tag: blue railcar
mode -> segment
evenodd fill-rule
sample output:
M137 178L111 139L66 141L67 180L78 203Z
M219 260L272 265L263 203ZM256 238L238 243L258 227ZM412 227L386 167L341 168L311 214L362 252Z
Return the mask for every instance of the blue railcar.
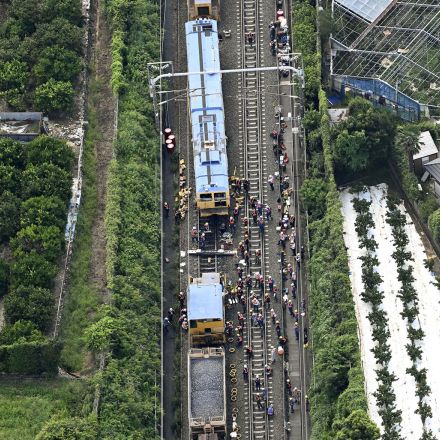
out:
M188 92L194 162L196 203L202 217L207 217L213 215L227 215L230 202L227 153L226 149L227 143L225 131L224 108L220 73L196 73L188 75ZM188 67L188 72L211 72L220 70L219 49L219 44L216 21L209 19L199 19L185 23Z

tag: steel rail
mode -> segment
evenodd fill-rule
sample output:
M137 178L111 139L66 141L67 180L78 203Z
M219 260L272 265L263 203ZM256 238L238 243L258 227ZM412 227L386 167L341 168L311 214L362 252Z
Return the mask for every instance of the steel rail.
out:
M257 0L244 0L240 8L240 36L243 40L250 31L254 34L254 44L242 44L241 61L243 68L223 71L221 73L241 73L241 91L245 93L242 99L242 106L241 131L243 135L243 174L249 181L249 191L244 205L245 217L249 219L249 197L254 197L263 204L264 200L263 194L265 165L262 151L263 145L263 118L261 94L255 94L247 90L261 90L262 84L261 72L277 68L261 68L257 67L261 62L261 44L259 23L261 3ZM250 262L246 272L251 276L253 271L259 272L264 279L263 286L256 295L260 301L260 305L265 324L261 329L252 325L252 319L253 307L249 293L247 300L247 314L246 339L254 348L252 357L249 361L248 406L249 415L247 422L248 434L246 438L253 440L268 440L272 437L266 408L254 408L254 401L253 380L257 372L263 381L267 394L266 402L270 402L271 394L268 377L265 373L265 366L267 362L267 340L271 337L268 333L267 321L268 311L264 303L266 271L265 238L267 230L260 234L258 226L248 224L245 230L249 235L250 250L261 249L261 256L259 261Z

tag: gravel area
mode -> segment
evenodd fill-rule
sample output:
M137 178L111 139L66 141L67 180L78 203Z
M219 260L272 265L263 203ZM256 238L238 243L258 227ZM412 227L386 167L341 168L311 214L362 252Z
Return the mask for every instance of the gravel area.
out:
M207 418L211 417L222 416L224 410L223 391L224 375L222 358L214 359L191 359L190 364L190 371L192 388L191 391L191 414L193 418L203 417Z

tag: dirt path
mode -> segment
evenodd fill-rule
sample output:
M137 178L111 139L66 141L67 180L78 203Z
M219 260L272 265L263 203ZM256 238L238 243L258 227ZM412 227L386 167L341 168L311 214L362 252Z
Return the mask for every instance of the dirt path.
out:
M96 82L99 90L97 94L98 98L95 103L96 111L98 138L95 144L95 149L97 161L97 180L98 204L92 230L92 244L91 281L103 298L104 302L109 302L109 292L107 288L106 277L106 236L104 220L107 198L107 187L108 169L113 153L113 142L115 127L115 106L116 102L110 86L111 72L111 33L104 14L104 0L98 0L93 4L92 21L92 28L94 32L92 38L92 63Z

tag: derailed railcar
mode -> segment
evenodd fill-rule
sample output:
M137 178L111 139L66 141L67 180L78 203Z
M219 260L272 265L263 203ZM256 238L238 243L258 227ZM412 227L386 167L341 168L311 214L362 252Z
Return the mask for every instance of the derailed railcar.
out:
M211 18L220 21L220 0L188 0L188 5L189 21L194 20L200 18Z
M217 26L217 21L210 19L199 19L185 23L187 52L188 72L196 72L188 75L188 106L191 123L192 143L194 162L196 204L202 218L213 215L227 215L230 204L229 181L228 176L227 141L225 133L225 126L224 109L220 71L219 44Z

